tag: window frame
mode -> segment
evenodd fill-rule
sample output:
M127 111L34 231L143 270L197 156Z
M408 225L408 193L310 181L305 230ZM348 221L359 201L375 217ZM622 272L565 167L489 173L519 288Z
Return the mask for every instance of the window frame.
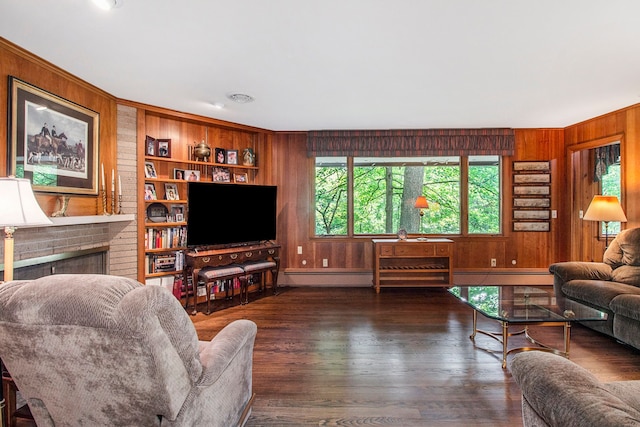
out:
M469 233L469 199L468 195L469 189L469 158L477 155L460 154L459 156L460 178L459 186L460 190L460 218L460 233L438 234L438 236L457 237L477 237L504 236L506 228L504 210L505 188L503 175L505 162L508 156L493 154L498 158L499 202L498 214L499 218L499 233ZM354 234L354 172L355 158L364 156L347 156L341 155L336 157L346 159L345 166L347 170L347 205L346 209L347 215L347 234L322 235L316 234L316 196L317 158L326 158L335 156L311 156L313 166L311 200L310 236L314 239L350 239L395 236L395 233L365 234ZM450 156L428 156L432 157L452 157ZM394 161L387 164L393 167ZM427 234L428 236L437 234ZM399 161L396 165L400 165Z

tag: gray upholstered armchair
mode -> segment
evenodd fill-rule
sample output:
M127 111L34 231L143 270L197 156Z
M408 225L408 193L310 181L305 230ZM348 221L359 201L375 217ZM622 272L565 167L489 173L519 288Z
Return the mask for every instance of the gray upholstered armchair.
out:
M512 360L511 369L513 377L522 390L523 427L607 427L636 426L640 425L640 380L622 381L603 383L587 370L561 356L541 351L531 351L517 354Z
M179 302L164 288L144 285L122 277L99 275L54 275L31 281L14 281L0 286L0 356L29 406L38 426L70 425L167 426L232 426L244 424L249 415L252 402L252 361L257 326L249 320L238 320L225 327L211 342L199 342L193 324Z

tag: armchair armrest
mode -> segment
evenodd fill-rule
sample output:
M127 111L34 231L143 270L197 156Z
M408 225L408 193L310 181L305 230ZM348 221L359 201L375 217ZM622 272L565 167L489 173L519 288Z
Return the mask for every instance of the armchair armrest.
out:
M203 368L203 372L197 384L199 386L205 386L213 384L225 371L232 363L249 363L245 368L250 371L253 352L254 342L257 332L257 327L254 322L247 320L238 320L231 323L224 328L208 343L202 343L200 357Z
M624 402L588 371L565 358L554 354L538 351L518 353L513 359L511 365L512 375L522 391L523 397L539 417L543 419L549 426L598 426L633 425L640 420L640 412Z
M549 268L549 271L554 274L555 278L559 279L562 283L577 279L586 280L612 280L612 269L610 265L600 262L593 262L572 261L568 262L553 263Z

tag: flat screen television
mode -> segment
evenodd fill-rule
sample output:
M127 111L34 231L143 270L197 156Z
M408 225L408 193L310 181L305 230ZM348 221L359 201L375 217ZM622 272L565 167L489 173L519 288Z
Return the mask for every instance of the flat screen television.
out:
M276 205L277 187L245 184L219 184L207 182L188 182L187 219L187 243L188 247L231 246L249 244L276 239Z

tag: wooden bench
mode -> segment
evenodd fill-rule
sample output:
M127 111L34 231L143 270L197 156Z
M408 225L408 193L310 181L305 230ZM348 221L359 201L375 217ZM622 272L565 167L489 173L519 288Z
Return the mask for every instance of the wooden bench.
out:
M249 262L239 265L243 268L245 275L241 280L242 285L241 288L241 304L248 304L248 289L250 284L249 281L254 274L260 274L260 279L259 288L261 292L266 288L265 272L271 272L272 278L273 295L277 295L277 275L278 267L275 261L264 260L262 261Z
M210 308L211 296L211 288L217 281L230 280L237 278L241 281L241 301L242 299L242 288L244 287L243 282L246 282L244 269L239 265L232 264L230 265L215 267L205 267L198 272L198 278L205 283L206 291L206 296L207 310L205 314L209 315L211 312ZM233 283L225 289L227 298L233 298L234 294ZM229 297L229 288L231 288L231 294Z

